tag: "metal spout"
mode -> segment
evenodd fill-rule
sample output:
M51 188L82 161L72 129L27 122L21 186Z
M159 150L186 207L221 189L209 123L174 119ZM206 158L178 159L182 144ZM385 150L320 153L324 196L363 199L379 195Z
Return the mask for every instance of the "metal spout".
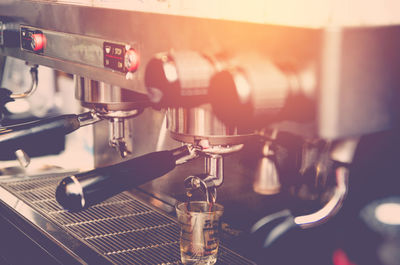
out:
M279 180L279 175L275 163L275 162L270 158L274 156L274 152L271 148L272 141L266 141L263 147L262 153L263 157L259 160L253 183L253 190L257 193L263 195L273 195L279 193L281 189L281 184ZM276 139L278 131L274 130L271 135L271 139Z
M259 162L257 168L253 185L253 189L256 193L264 195L272 195L276 194L280 192L281 186L279 179L278 173L274 162L266 157L262 157Z
M124 134L125 123L123 118L114 118L111 120L110 129L110 138L109 142L111 146L117 149L120 154L121 157L124 158L128 156L131 152L128 148L125 141L125 132Z

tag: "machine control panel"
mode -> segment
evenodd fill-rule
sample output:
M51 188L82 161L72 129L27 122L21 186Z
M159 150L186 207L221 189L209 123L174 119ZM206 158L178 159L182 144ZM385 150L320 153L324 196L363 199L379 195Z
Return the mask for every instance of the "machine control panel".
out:
M19 29L20 49L24 51L38 55L70 62L77 63L84 66L90 66L111 71L122 75L136 71L139 65L139 53L135 44L130 44L118 42L114 42L94 37L66 33L28 26L21 25ZM130 74L130 79L132 78Z
M107 68L124 73L130 72L134 72L138 68L139 64L139 56L137 51L129 46L108 42L104 42L103 48L104 60L104 67Z
M39 53L43 53L44 49L46 45L46 37L42 31L41 30L37 30L31 29L25 27L21 27L20 35L21 41L21 49L32 52Z

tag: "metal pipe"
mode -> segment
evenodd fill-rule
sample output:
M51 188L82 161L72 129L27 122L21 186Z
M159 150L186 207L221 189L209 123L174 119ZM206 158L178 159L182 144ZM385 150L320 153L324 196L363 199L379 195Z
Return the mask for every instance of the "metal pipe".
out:
M218 154L207 154L205 158L205 167L206 173L208 176L203 180L207 183L207 187L208 186L218 187L222 185L224 179L223 164L223 156Z
M308 228L317 226L324 223L336 214L342 206L348 190L348 178L349 172L347 168L343 167L336 168L336 186L334 194L329 202L321 209L314 213L306 215L295 217L294 220L295 224L303 228Z
M14 99L18 99L27 97L31 95L36 91L38 84L38 65L35 65L31 67L30 72L32 80L31 86L30 86L29 90L19 94L11 94L10 97Z

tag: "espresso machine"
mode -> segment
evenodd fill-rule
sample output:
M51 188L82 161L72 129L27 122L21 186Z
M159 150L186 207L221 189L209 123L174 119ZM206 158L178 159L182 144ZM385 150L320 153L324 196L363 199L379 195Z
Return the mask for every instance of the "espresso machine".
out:
M397 166L398 140L398 76L399 18L385 9L373 14L355 6L311 4L320 11L307 10L296 1L285 1L280 4L269 1L205 1L71 1L10 1L0 2L0 61L2 77L9 58L21 59L30 69L30 89L21 93L12 87L4 87L1 103L3 115L7 115L7 102L30 96L41 82L37 74L44 66L72 79L71 91L83 111L44 118L33 122L0 127L0 153L15 156L24 169L14 173L3 174L0 179L1 239L0 259L7 264L82 264L180 264L179 247L179 231L174 212L175 203L193 198L221 203L225 209L222 223L221 244L217 264L372 264L399 265L399 242ZM88 169L58 167L32 173L28 169L30 150L40 149L51 137L77 134L84 126L91 129L93 164L87 163ZM49 164L53 158L64 157L60 154L42 157ZM298 11L298 15L287 15L287 5ZM81 151L72 149L66 143L64 153ZM397 3L385 2L394 11Z

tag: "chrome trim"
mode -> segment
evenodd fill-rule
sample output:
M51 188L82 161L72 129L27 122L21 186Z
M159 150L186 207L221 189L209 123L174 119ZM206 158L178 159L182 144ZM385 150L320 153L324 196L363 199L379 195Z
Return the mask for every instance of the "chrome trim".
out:
M186 145L186 147L188 151L189 154L180 158L176 160L175 164L177 165L181 165L193 160L199 157L199 153L197 151L194 147L190 145Z
M78 119L80 124L80 127L84 126L91 125L102 120L100 116L95 113L91 111L90 112L86 112L78 115Z
M166 113L167 121L167 127L170 132L171 137L176 140L187 143L191 143L195 144L202 140L208 140L210 145L226 145L241 144L253 135L251 130L245 130L243 131L236 127L229 127L219 120L211 110L210 106L200 106L202 107L188 108L168 108Z
M140 109L142 109L147 99L144 95L137 94L131 91L124 89L119 86L113 85L106 83L75 75L74 77L75 87L75 98L81 101L81 104L85 107L95 109L97 113L107 117L127 117L137 115Z
M24 170L28 167L31 161L31 159L27 153L21 149L19 149L15 151L15 156L16 154L17 159L21 166L21 169Z
M71 177L70 175L70 177L76 186L81 198L81 204L82 208L84 208L86 204L85 198L84 197L83 188L80 183L73 174Z

